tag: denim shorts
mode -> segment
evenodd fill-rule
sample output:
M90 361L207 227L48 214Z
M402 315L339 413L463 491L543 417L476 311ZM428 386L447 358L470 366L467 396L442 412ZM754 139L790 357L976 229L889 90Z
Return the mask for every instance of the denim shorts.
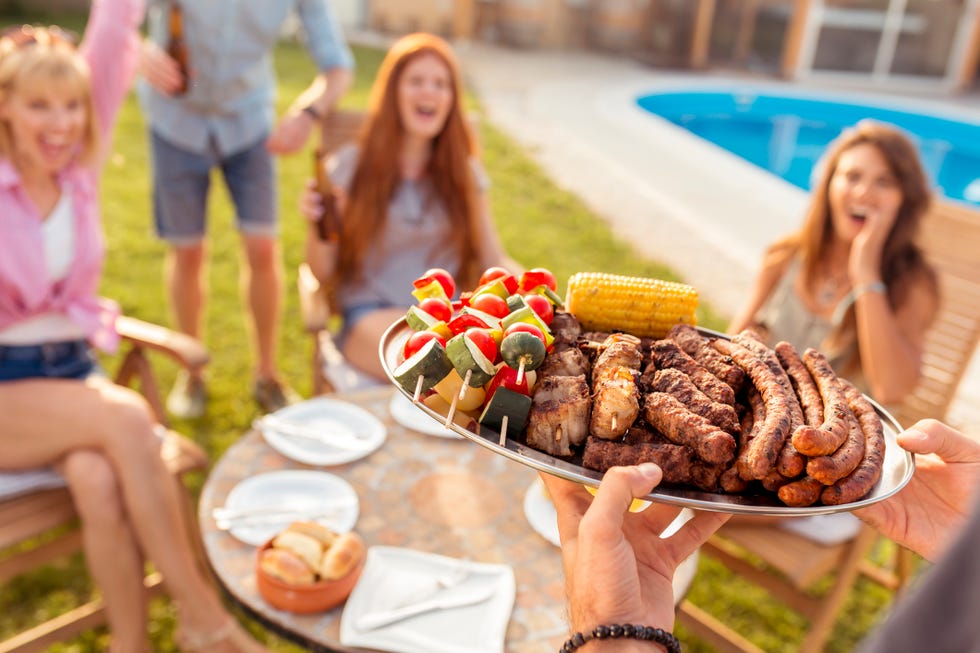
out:
M203 154L185 150L170 143L156 133L151 131L151 143L153 170L153 204L155 227L158 236L176 246L198 244L206 234L206 211L212 168L220 168L236 210L237 227L243 234L274 237L278 232L276 173L275 161L266 148L264 137L251 147L231 155L222 155L212 139L208 152Z
M90 347L85 340L46 343L37 345L0 345L0 382L37 378L83 379L98 371L95 359Z

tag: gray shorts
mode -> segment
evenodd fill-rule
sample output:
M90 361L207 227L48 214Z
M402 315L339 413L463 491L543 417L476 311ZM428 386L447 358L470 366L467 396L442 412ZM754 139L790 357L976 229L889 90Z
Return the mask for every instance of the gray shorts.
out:
M212 168L220 168L236 210L236 225L241 232L250 235L275 237L278 233L276 166L273 156L266 150L264 137L251 147L230 155L222 155L212 143L207 153L202 154L188 151L173 145L152 131L151 142L153 173L153 204L155 228L158 236L174 245L194 245L202 240L206 232L206 210Z

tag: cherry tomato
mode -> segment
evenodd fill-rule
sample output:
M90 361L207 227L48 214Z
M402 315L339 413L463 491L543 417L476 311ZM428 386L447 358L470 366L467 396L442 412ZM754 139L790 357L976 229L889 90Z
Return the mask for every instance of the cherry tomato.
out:
M420 301L418 307L439 321L448 322L452 316L452 309L450 305L439 298L431 297Z
M536 325L524 322L517 322L507 327L503 333L503 337L516 332L527 332L539 338L543 344L547 342L543 331Z
M554 312L553 307L550 301L542 295L534 294L530 294L523 297L526 303L541 319L546 325L550 325L554 316Z
M498 352L497 344L489 329L479 328L466 329L464 336L470 339L480 350L487 359L492 362L496 361Z
M482 287L489 282L499 278L503 281L508 293L512 294L518 291L518 281L516 277L505 268L496 266L485 269L478 282L478 287Z
M408 339L403 349L403 356L406 360L416 353L430 340L435 339L445 348L446 343L446 339L441 335L433 331L427 330L414 332Z
M509 309L506 300L498 296L491 293L483 293L472 298L468 304L473 308L479 310L498 318L502 318L509 314Z
M504 387L508 389L528 396L530 392L527 373L524 376L520 384L516 383L517 370L506 365L502 365L494 377L488 383L486 387L486 397L485 402L489 402L496 389L500 387Z
M431 268L423 274L423 278L428 277L433 278L439 282L448 297L452 298L455 292L456 285L452 275L447 270L440 268Z
M544 268L534 268L524 272L521 276L518 288L520 292L529 292L541 285L545 285L553 291L557 291L557 283L554 274L550 271Z

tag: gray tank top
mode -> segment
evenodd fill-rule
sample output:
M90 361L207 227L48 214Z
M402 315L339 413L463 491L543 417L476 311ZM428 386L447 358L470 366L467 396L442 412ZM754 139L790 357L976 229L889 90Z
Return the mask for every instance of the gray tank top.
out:
M386 227L370 245L365 256L362 278L338 288L338 301L343 312L357 306L390 306L407 308L416 302L411 293L412 281L430 267L441 267L456 276L462 266L456 252L447 246L451 239L452 231L448 215L440 202L436 199L431 182L426 179L417 181L403 179L399 183L389 204ZM348 193L360 154L357 145L346 145L328 163L328 171L333 182ZM490 183L479 162L473 161L472 166L479 190L483 193Z
M757 314L757 321L768 329L770 347L780 341L791 342L801 353L807 348L815 348L824 353L836 371L842 374L843 367L852 360L856 351L856 341L837 351L831 351L825 342L835 325L828 319L810 311L796 292L795 285L800 272L801 262L798 257L794 257L768 299ZM865 393L869 390L862 374L847 373L847 378Z

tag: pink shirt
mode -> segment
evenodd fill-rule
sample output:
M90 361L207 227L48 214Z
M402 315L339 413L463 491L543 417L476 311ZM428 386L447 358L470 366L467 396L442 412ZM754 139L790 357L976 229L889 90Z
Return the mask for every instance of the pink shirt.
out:
M36 315L59 311L79 324L93 345L110 350L119 342L113 324L119 310L114 303L97 296L104 257L104 244L99 210L98 189L99 169L73 164L59 174L61 186L70 192L74 212L75 254L67 276L57 281L50 279L45 267L42 232L42 218L25 192L19 173L8 160L0 158L0 330ZM116 115L125 97L137 66L139 42L136 30L142 20L144 8L143 0L93 0L85 36L79 50L90 66L96 118L106 149Z

